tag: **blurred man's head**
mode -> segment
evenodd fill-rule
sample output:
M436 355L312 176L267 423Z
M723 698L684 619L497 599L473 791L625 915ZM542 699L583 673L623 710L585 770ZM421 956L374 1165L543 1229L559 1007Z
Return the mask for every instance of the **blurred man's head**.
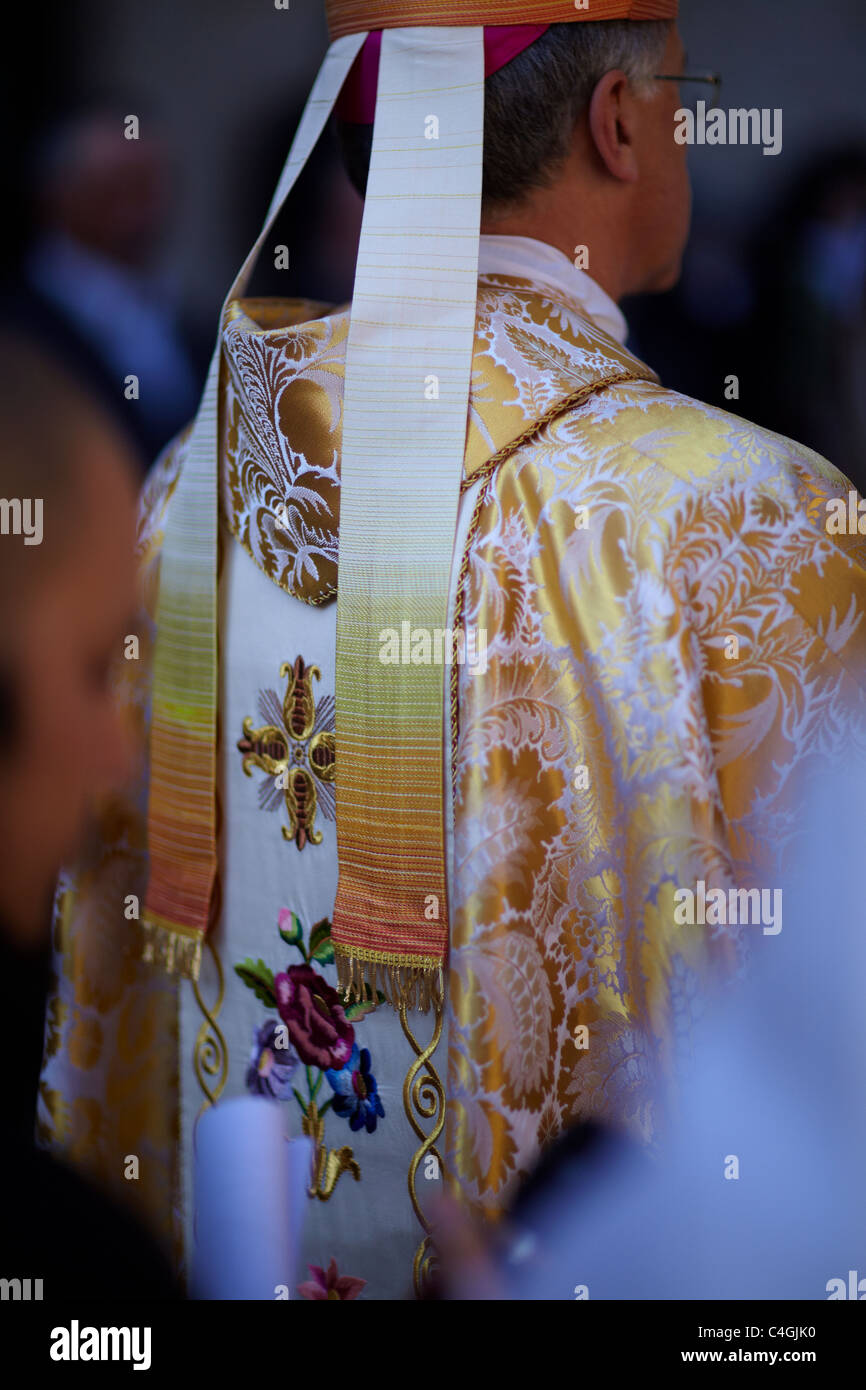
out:
M658 74L673 76L683 72L684 50L674 22L582 22L554 24L524 52L486 79L482 232L529 236L556 246L572 259L578 246L589 247L588 272L616 301L628 294L669 289L678 279L689 228L691 202L685 147L675 142L675 111L681 106L677 83L654 81ZM338 127L349 176L363 195L368 172L373 127L340 123Z
M94 802L126 777L128 752L110 686L111 666L121 653L136 608L135 523L135 476L121 440L75 385L28 346L3 335L0 339L0 523L6 533L0 535L0 927L20 942L36 939L45 931L56 872L77 849ZM38 545L15 533L19 502L41 503L42 535Z
M45 133L33 154L31 175L36 215L41 226L64 233L80 245L121 264L133 267L146 267L157 248L165 226L171 174L166 150L157 138L144 134L135 139L126 138L124 119L119 113L107 111L67 116Z

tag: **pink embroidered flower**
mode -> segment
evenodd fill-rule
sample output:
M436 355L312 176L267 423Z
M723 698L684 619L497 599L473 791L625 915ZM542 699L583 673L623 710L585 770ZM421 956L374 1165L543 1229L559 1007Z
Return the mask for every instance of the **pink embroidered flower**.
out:
M327 1272L320 1267L308 1266L314 1279L298 1285L298 1291L305 1300L325 1300L350 1301L356 1299L366 1284L366 1280L350 1276L339 1276L336 1261L332 1256Z
M354 1043L354 1028L346 1018L342 1002L336 990L331 986L307 964L290 966L287 972L277 975L274 981L274 989L279 1013L287 1026L291 1043L304 1063L325 1070L341 1070L351 1056Z

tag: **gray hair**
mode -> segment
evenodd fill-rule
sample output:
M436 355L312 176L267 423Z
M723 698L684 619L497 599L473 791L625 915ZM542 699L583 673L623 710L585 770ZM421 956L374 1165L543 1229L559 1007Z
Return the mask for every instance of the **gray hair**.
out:
M534 188L549 187L567 155L574 127L587 109L594 89L607 71L622 69L640 96L648 95L666 46L672 25L670 20L555 23L525 51L485 81L483 213L504 212L521 204ZM347 174L361 195L365 194L372 143L372 127L336 123Z
M640 95L648 95L663 56L671 26L671 21L611 21L553 24L542 37L486 81L483 196L485 211L503 211L521 203L533 188L549 187L568 153L574 128L589 106L594 89L607 72L621 68Z

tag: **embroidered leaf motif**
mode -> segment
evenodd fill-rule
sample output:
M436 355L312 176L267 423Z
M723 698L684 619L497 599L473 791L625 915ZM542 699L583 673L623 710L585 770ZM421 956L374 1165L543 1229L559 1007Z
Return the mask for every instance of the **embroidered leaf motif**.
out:
M505 330L507 338L520 355L535 369L537 375L542 375L550 381L553 390L572 391L582 384L574 357L557 344L518 327L507 325Z
M276 1007L276 1000L273 971L260 959L255 963L248 957L243 963L234 965L235 971L244 983L255 992L257 998L267 1006Z
M323 919L313 925L310 933L309 948L310 959L314 960L321 964L330 964L334 962L334 952L331 940L331 922L327 919Z
M347 1019L351 1022L363 1017L368 1013L373 1011L376 1006L372 1001L359 1001L346 1007L344 1011Z
M381 990L376 990L376 1000L373 999L369 984L364 984L365 998L345 1007L344 1012L347 1020L352 1021L363 1017L377 1008L381 1004L385 1002L385 996Z
M289 946L299 945L303 939L303 930L301 922L296 913L284 910L279 913L279 933L281 937Z

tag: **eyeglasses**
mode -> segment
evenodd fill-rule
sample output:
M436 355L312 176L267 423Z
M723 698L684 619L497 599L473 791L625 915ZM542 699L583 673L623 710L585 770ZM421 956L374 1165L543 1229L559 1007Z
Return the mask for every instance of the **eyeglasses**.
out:
M696 111L697 103L703 94L703 87L708 86L712 88L708 105L712 107L718 106L722 85L722 76L717 73L706 73L702 74L656 74L654 80L675 82L681 85L686 84L701 84L697 91L694 87L690 91L684 94L684 106L691 111Z

